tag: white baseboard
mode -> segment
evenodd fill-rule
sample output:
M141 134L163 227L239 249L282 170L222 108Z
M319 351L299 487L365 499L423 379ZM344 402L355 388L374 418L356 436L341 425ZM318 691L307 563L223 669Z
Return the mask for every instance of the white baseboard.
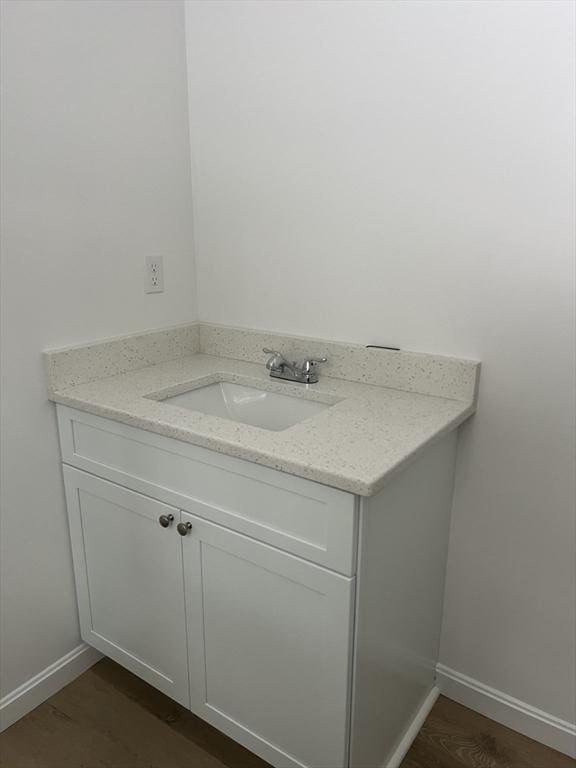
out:
M435 703L440 692L447 697L489 718L572 757L576 757L576 725L563 720L445 666L439 663L436 670L438 687L433 687L426 697L395 750L383 768L398 768ZM0 731L4 730L72 681L103 657L101 653L83 643L0 700Z
M437 683L443 695L487 717L571 757L576 757L576 725L563 720L447 667L439 663L437 667Z
M394 751L382 768L399 768L417 735L433 707L440 693L439 687L433 686L424 699L417 712Z
M76 678L103 657L98 651L84 643L78 646L0 700L0 731L4 730Z

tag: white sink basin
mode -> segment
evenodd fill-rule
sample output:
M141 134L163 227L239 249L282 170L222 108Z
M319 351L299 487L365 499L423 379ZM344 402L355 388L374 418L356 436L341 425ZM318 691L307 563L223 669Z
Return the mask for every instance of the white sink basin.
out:
M227 382L217 382L168 398L161 401L180 407L275 431L284 430L330 407L331 405L327 404L262 390L239 384Z

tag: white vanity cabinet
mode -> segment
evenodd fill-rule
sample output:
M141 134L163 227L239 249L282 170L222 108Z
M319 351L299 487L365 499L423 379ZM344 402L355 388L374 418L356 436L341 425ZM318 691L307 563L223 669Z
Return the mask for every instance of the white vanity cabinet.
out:
M398 765L418 720L434 700L434 669L437 658L455 447L454 433L428 449L380 493L368 499L63 406L57 407L82 638L278 768L372 768Z
M274 761L282 749L285 765L314 765L341 765L345 759L348 697L351 605L353 598L353 579L336 574L227 529L66 465L64 470L83 639L233 737L254 739L250 746ZM177 533L177 524L185 525L186 535Z

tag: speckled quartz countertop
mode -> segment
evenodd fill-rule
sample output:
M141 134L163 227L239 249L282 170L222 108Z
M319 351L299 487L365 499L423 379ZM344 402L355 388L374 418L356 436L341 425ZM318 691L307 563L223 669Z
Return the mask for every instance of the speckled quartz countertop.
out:
M107 369L103 377L67 386L70 382L51 377L50 400L130 425L293 474L356 494L368 496L377 492L387 480L428 444L455 428L475 411L475 395L454 399L325 376L316 384L309 386L270 379L264 365L210 354L194 353L114 375ZM283 431L272 431L185 409L158 399L178 394L204 384L223 380L332 404L321 412ZM50 356L48 352L49 384L50 380Z

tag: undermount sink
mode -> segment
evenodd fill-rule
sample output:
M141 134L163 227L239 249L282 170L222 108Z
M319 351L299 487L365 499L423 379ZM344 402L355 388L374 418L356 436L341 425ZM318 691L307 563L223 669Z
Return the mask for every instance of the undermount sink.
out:
M330 407L329 404L258 389L240 384L228 382L217 382L200 387L175 396L166 398L162 402L172 404L182 408L193 410L274 431L282 431Z

